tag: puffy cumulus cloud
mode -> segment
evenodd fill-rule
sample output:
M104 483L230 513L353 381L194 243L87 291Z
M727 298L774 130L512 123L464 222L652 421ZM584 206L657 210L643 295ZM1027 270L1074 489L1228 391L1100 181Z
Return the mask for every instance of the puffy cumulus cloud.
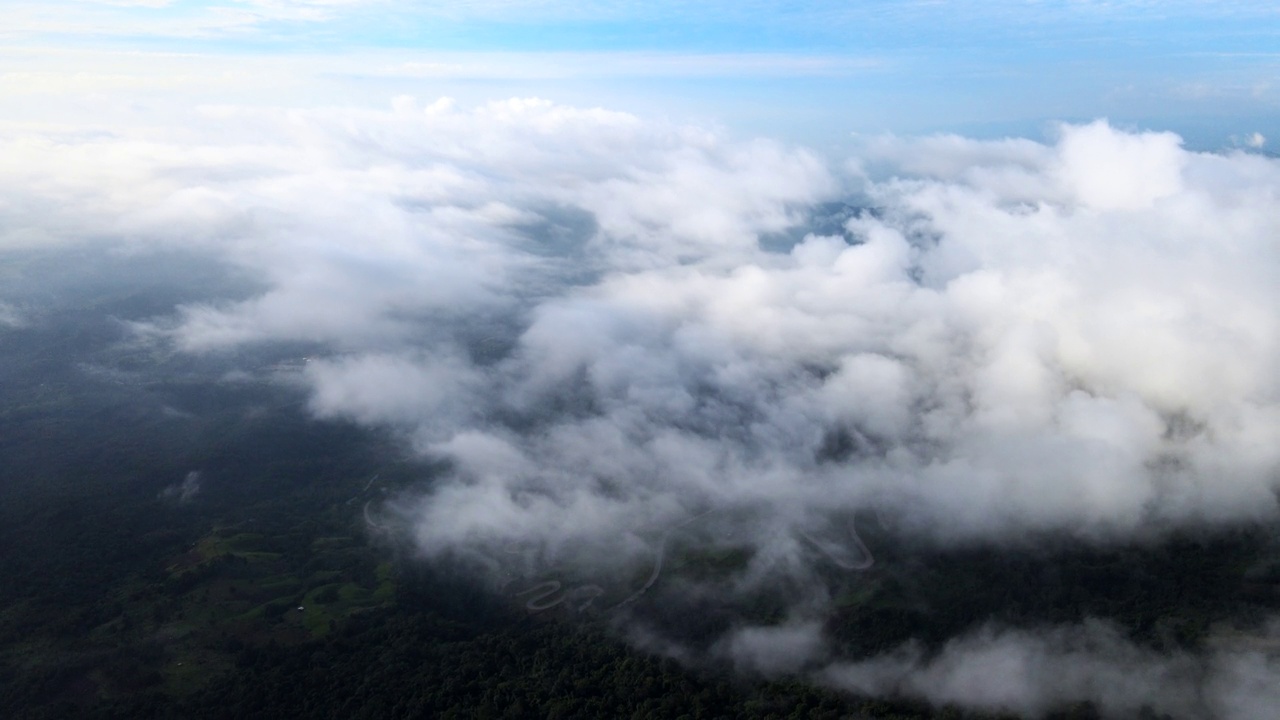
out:
M708 508L764 504L795 520L872 504L939 538L983 538L1043 529L1107 538L1174 524L1273 515L1280 457L1277 358L1277 162L1259 155L1188 153L1174 134L1121 132L1103 122L1061 127L1054 142L877 138L841 172L802 149L530 99L467 108L400 98L387 110L206 108L198 125L164 134L10 135L1 139L6 247L107 238L133 246L194 246L250 270L262 291L222 302L188 306L153 326L193 352L267 341L298 341L322 348L306 372L316 413L404 428L423 452L453 461L453 474L420 502L422 542L435 553L482 539L558 543L608 527L607 544ZM494 471L477 443L519 460Z
M1097 122L1081 128L1064 128L1058 146L1043 150L1037 163L999 163L999 169L942 168L927 176L876 184L873 191L888 216L865 223L878 232L893 224L916 239L919 284L911 294L941 301L937 311L903 318L936 320L949 331L952 345L914 353L917 368L961 361L959 395L966 403L960 415L941 415L952 452L929 463L918 477L933 486L923 494L976 493L1019 517L1130 529L1146 520L1226 517L1273 509L1277 457L1255 433L1276 431L1276 385L1265 369L1277 351L1274 267L1274 221L1258 211L1276 193L1276 165L1253 157L1186 154L1166 134L1125 135ZM1118 155L1150 169L1150 187L1114 168ZM1099 181L1087 192L1080 192L1091 166ZM939 382L929 393L936 402L949 394ZM994 150L1007 156L1010 144L1001 142ZM1007 181L1022 173L1026 182Z
M1090 703L1108 718L1159 716L1181 720L1260 720L1273 716L1279 696L1280 666L1271 652L1277 634L1274 625L1254 639L1220 636L1213 643L1213 649L1201 656L1184 653L1161 654L1131 644L1111 625L1095 621L1036 632L989 627L949 642L940 652L927 656L913 645L863 661L831 664L817 674L823 682L867 694L893 694L921 698L939 706L957 705L1036 718L1078 703Z
M1057 152L1060 163L1059 174L1074 196L1084 205L1101 209L1149 208L1156 200L1175 194L1180 190L1184 156L1175 150L1181 143L1180 138L1172 133L1145 134L1136 136L1116 133L1106 123L1096 122L1086 126L1065 128Z

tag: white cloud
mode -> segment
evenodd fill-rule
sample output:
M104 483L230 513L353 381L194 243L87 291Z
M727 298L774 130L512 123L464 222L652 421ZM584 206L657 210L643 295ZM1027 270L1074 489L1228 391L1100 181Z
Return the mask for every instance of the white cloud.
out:
M767 677L775 677L795 673L814 660L822 657L826 651L821 622L793 622L767 627L746 627L733 632L722 644L723 651L730 656L741 671L757 673Z
M1280 173L1266 157L1191 154L1170 134L1120 132L1103 123L1063 127L1057 143L877 140L844 179L808 152L767 141L733 142L707 130L651 123L627 114L518 99L464 110L445 100L422 107L405 98L390 111L212 109L203 122L240 131L198 142L9 135L4 142L5 243L11 247L96 237L204 248L252 271L267 289L247 299L182 308L170 332L184 349L202 351L276 339L321 343L346 354L309 370L319 412L426 431L420 442L448 456L448 435L496 432L533 464L508 490L544 485L548 503L529 505L528 513L589 501L594 511L644 524L706 503L879 504L942 536L976 537L1032 528L1114 537L1156 522L1201 522L1274 514L1280 416L1273 366L1278 354L1275 201ZM852 186L868 207L836 236L809 236L786 252L766 251L759 239L802 228L815 204L838 197ZM833 463L820 457L823 443L843 433L857 450ZM564 528L531 515L524 524L554 535ZM541 429L521 435L504 426L517 417ZM457 464L463 495L472 472L464 457ZM594 444L615 448L607 459L583 451ZM600 483L627 491L594 497ZM631 505L658 497L653 514Z
M1013 712L1025 717L1043 717L1047 712L1085 701L1094 704L1104 717L1138 717L1144 709L1175 720L1263 720L1274 715L1280 666L1263 646L1275 645L1275 626L1265 632L1266 639L1250 641L1227 637L1216 638L1211 651L1198 656L1184 652L1160 653L1131 644L1116 628L1097 621L1080 625L1056 627L1036 632L988 627L948 643L936 656L927 657L913 645L866 661L833 664L819 674L828 684L866 694L891 693L923 698L938 706L957 705L993 712Z
M344 416L366 423L410 423L421 426L438 425L451 430L470 421L469 408L461 400L480 389L473 386L482 378L458 359L422 360L395 355L370 355L309 362L304 370L308 381L317 390L311 401L311 408L320 417Z
M1086 126L1064 128L1058 150L1061 163L1060 171L1066 184L1084 205L1095 208L1116 209L1148 207L1161 198L1173 195L1181 189L1182 164L1187 159L1176 150L1182 140L1172 133L1146 134L1135 136L1116 133L1105 122L1096 122Z

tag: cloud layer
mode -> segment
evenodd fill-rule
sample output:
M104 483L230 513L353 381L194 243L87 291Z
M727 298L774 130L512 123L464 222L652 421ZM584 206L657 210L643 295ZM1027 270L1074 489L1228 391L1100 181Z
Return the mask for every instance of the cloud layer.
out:
M316 415L393 428L445 469L428 488L390 509L425 556L465 558L507 580L556 569L621 580L645 571L679 533L746 553L731 585L740 590L786 575L803 577L817 552L848 569L870 564L849 518L871 508L900 531L937 541L995 542L1047 533L1104 542L1181 527L1275 518L1280 471L1280 214L1280 163L1259 155L1189 153L1174 134L1121 132L1104 122L1060 127L1053 142L878 138L841 166L787 145L537 100L512 100L471 108L401 99L388 111L207 108L189 127L137 134L11 133L0 138L0 245L6 252L98 242L128 251L195 250L242 269L259 290L215 303L185 306L138 327L191 353L222 352L257 343L300 343L311 356L299 372ZM767 674L798 669L787 657L822 652L813 608L800 601L781 627L744 629L719 645L738 662ZM907 659L929 695L965 684L946 669L946 653L934 661ZM947 652L1000 654L1024 639L993 635ZM874 663L831 671L848 687L889 672Z
M402 428L422 452L452 460L456 476L420 507L426 547L536 535L547 540L677 520L697 508L763 503L800 518L814 510L874 505L940 537L984 537L1040 528L1107 537L1167 524L1271 516L1280 460L1280 388L1272 369L1278 356L1277 163L1259 156L1187 153L1173 134L1120 132L1104 123L1062 127L1056 142L875 139L844 168L833 168L808 152L766 141L732 141L712 131L651 123L623 114L520 99L463 110L445 100L422 107L405 98L390 111L210 109L203 121L224 134L166 142L117 137L5 137L5 247L105 239L129 247L178 246L206 251L247 269L264 291L235 301L182 308L165 330L181 348L197 353L268 341L306 342L326 349L306 369L316 413Z

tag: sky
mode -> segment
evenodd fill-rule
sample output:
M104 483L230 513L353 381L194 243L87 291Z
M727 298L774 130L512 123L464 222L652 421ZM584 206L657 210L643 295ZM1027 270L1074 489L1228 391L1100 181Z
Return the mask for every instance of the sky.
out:
M407 3L384 0L61 0L40 3L5 0L0 57L0 95L22 105L19 118L48 120L51 113L104 112L98 95L113 88L200 93L206 102L314 102L337 96L374 105L401 93L429 100L446 94L471 103L519 94L729 127L746 134L765 134L825 148L843 146L850 134L957 132L989 138L1009 134L1042 137L1051 121L1107 118L1121 127L1175 130L1196 147L1214 149L1243 142L1254 134L1275 135L1280 106L1280 11L1270 2L1031 0L871 0L867 2L667 2L512 0Z

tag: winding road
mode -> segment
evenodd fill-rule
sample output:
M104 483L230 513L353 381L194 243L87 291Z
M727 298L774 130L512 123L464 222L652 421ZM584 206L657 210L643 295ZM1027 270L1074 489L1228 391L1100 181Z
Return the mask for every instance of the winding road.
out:
M714 511L713 509L703 512L667 529L661 536L658 548L654 567L649 577L643 586L634 593L610 608L610 610L623 606L636 600L646 592L656 583L664 566L666 547L669 539L672 534Z
M875 565L874 556L859 535L853 520L850 519L847 530L857 549L857 559L852 559L848 547L837 541L819 539L806 531L798 531L799 535L838 567L852 571L866 571ZM714 508L694 516L666 530L661 537L656 553L655 563L652 572L644 585L631 595L609 609L616 609L633 602L646 593L657 581L663 569L668 541L673 534L699 519L713 512Z
M825 540L820 539L804 531L798 531L799 535L813 547L824 554L835 564L842 569L854 571L864 571L874 566L875 562L874 556L858 534L852 518L848 525L848 531L858 551L858 559L849 559L848 547L837 541Z

